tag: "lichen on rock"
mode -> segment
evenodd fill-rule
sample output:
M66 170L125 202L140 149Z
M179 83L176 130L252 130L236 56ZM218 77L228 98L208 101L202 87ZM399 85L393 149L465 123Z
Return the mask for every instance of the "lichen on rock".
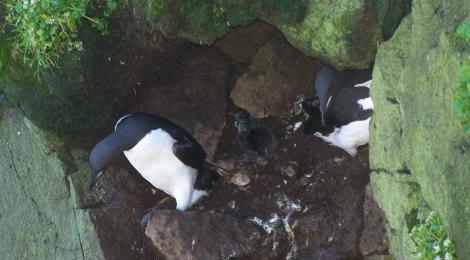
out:
M470 183L470 164L469 157L470 137L466 135L462 126L458 120L452 113L453 86L460 66L466 57L463 47L456 43L454 33L458 25L468 16L470 5L469 1L454 1L450 3L438 1L414 1L411 15L404 19L392 38L380 46L375 64L371 94L376 108L371 125L370 155L373 189L388 221L388 231L392 252L398 257L411 260L414 256L413 244L409 237L410 228L405 224L422 208L418 202L420 198L441 216L450 236L456 243L458 257L470 256L469 237L470 194L468 191Z
M377 3L357 0L343 0L332 3L319 1L295 1L291 2L281 1L235 1L231 0L217 1L173 1L163 0L157 1L139 0L134 2L136 9L158 30L166 35L183 37L195 43L209 45L226 34L233 27L247 24L257 18L267 21L280 29L292 45L299 49L307 55L319 58L340 68L366 68L370 66L374 59L377 48L377 44L393 32L401 19L408 12L409 0L396 1L382 0Z

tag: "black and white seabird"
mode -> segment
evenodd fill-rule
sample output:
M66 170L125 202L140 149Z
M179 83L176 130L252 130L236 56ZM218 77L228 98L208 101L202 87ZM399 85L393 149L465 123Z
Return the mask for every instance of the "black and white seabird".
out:
M114 132L95 145L90 154L89 160L91 165L90 189L94 186L97 177L111 161L115 157L122 152L137 171L155 187L175 198L177 204L176 209L183 211L190 207L209 191L218 176L216 172L205 168L204 163L207 156L201 145L185 130L167 119L147 113L132 113L121 118L117 121Z
M257 158L264 159L264 160L272 158L278 142L274 134L271 129L265 126L259 125L256 121L246 110L241 110L243 111L232 114L235 120L235 125L237 129L237 141L244 152L250 157L251 161L256 161Z
M331 67L327 66L318 71L314 85L320 102L319 109L312 107L304 104L306 111L310 114L310 118L306 123L306 127L310 128L309 132L314 132L314 135L321 138L332 145L341 148L353 156L357 154L357 147L368 143L369 137L369 124L374 108L369 93L371 82L370 70L351 72L350 74L356 73L359 77L352 77L345 72L338 71ZM363 83L364 78L369 79Z

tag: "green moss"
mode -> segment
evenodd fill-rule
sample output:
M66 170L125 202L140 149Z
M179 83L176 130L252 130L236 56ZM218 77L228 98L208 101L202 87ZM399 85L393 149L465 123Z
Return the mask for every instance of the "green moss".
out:
M5 41L0 38L0 79L4 77L8 66L10 57L9 53L9 49Z
M384 172L377 172L371 175L371 183L373 188L374 196L379 203L380 207L384 210L385 216L387 220L387 231L391 247L391 251L397 258L404 259L417 259L414 255L415 246L409 235L409 222L416 220L416 215L419 209L420 202L419 187L413 177L400 174L395 174L391 175Z
M272 24L281 30L292 45L310 56L318 57L340 68L362 68L369 67L374 58L378 42L382 40L384 35L389 35L396 27L401 18L407 13L408 0L393 1L387 0L371 3L358 0L341 0L334 3L322 1L294 1L272 0L241 1L229 0L212 0L208 1L198 0L170 2L166 0L153 1L145 0L138 0L133 3L154 26L168 36L180 36L199 44L210 44L227 33L230 27L242 25L259 18Z
M83 44L78 38L78 30L80 22L85 20L104 34L110 34L107 30L107 20L111 12L116 8L116 4L115 0L107 0L102 2L99 0L86 0L50 1L40 0L34 1L6 0L1 3L6 10L5 20L12 34L11 40L12 57L26 66L33 70L38 78L43 70L49 70L57 67L57 63L63 55L75 51L84 51ZM90 17L93 10L96 14L97 9L103 12L96 17Z
M246 23L253 20L256 16L256 11L250 1L217 0L207 1L198 0L182 1L169 1L165 0L159 1L138 0L133 3L154 26L168 36L177 36L184 37L195 43L202 44L211 44L217 39L221 37L228 32L230 26L235 26Z
M298 48L307 55L321 58L323 60L340 68L368 68L374 59L377 45L383 38L383 27L385 17L383 14L389 11L388 1L383 1L385 4L373 6L366 4L360 1L336 1L334 7L329 3L314 2L309 6L306 14L302 22L295 24L281 24L275 23L293 46ZM399 8L400 12L393 13L393 17L387 17L388 20L398 23L405 12ZM405 5L406 1L401 1L397 6Z
M432 260L437 258L450 260L455 259L455 245L448 237L447 233L441 219L437 213L431 210L427 216L422 219L412 227L410 235L416 245L416 256L424 260Z
M457 82L455 84L455 91L453 104L453 108L454 114L458 117L467 133L470 133L470 57L467 57L459 71ZM464 21L458 28L456 33L458 37L463 38L466 42L467 47L470 51L470 21Z
M105 125L105 119L109 118L115 107L104 105L117 95L119 84L113 85L114 81L107 82L105 78L99 78L104 84L96 84L101 68L100 59L113 49L90 27L82 27L79 33L87 52L73 52L63 56L58 64L61 67L54 72L44 71L40 80L35 76L34 72L15 62L7 57L8 64L4 68L4 73L0 75L0 90L9 105L19 107L29 119L39 126L53 132L68 136L96 131Z
M419 194L432 210L439 213L450 238L455 241L457 258L470 255L470 226L468 220L470 213L470 193L468 193L470 170L470 137L466 134L459 120L453 116L452 105L454 95L453 86L458 74L460 67L467 57L466 50L454 37L455 29L468 16L470 5L468 1L455 1L451 4L436 0L430 1L414 1L411 15L404 19L392 38L388 41L380 45L374 67L371 93L375 108L370 130L370 161L372 169L377 173L389 175L390 182L397 181L395 174L399 172L408 172L419 186ZM397 257L405 259L415 251L409 243L402 244L398 241L409 239L408 232L395 233L390 229L389 236L392 248ZM384 209L386 217L403 208L407 201L395 200L395 206ZM391 190L389 195L385 194L378 201L382 204L394 197L395 191ZM375 182L373 189L385 189L389 182ZM397 221L405 222L405 216L399 216Z

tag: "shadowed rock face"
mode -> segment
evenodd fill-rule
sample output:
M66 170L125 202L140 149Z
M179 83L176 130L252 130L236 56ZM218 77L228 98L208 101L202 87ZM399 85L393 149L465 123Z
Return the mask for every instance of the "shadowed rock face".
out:
M213 156L225 123L225 111L227 103L225 91L229 82L229 75L233 70L229 60L216 49L205 49L189 46L171 56L171 61L164 66L156 66L149 72L148 79L145 84L149 89L136 97L127 111L143 111L156 114L170 119L190 132L199 141L206 151L209 157ZM234 74L238 74L235 69Z
M372 193L371 186L372 185L368 184L365 189L365 198L363 207L364 209L363 221L364 225L364 229L361 235L361 238L359 248L361 252L364 256L369 256L379 254L386 252L389 246L385 228L385 219L384 214L382 210L378 205L374 199Z
M206 212L181 212L165 210L155 211L150 217L145 233L152 241L158 250L168 259L227 259L239 257L246 257L255 253L257 245L261 238L261 232L252 223L223 214Z
M253 116L257 118L263 118L269 116L285 117L287 110L287 105L295 100L296 96L300 94L309 95L313 95L313 82L316 69L320 64L316 61L307 57L290 46L284 38L278 33L265 44L258 51L251 64L242 76L238 79L236 84L230 95L234 103L238 106L248 111Z

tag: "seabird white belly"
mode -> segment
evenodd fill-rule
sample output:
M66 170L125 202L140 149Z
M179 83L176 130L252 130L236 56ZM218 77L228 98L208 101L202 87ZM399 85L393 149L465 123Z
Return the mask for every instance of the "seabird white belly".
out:
M197 170L184 164L177 158L173 152L173 145L176 141L166 132L161 129L157 129L151 131L132 148L123 152L134 168L148 181L154 186L175 198L177 203L177 210L184 210L206 193L200 195L201 191L194 192L194 185L197 175Z

